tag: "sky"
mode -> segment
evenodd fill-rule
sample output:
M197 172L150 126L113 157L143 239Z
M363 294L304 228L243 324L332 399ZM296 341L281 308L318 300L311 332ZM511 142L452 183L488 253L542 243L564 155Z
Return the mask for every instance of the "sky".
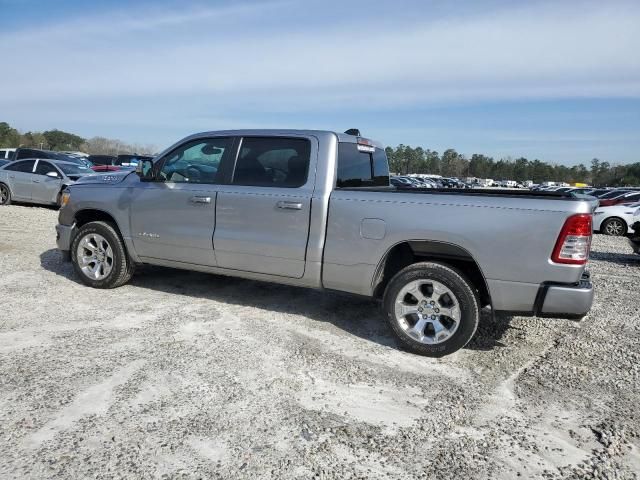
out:
M499 158L524 156L567 165L590 162L594 156L612 163L640 162L640 1L531 1L484 0L306 1L284 0L218 1L167 0L143 1L0 0L0 119L25 132L57 128L87 137L106 136L137 144L154 144L159 150L192 133L220 129L249 128L360 129L363 135L393 146L404 144L440 151L451 147L464 154L483 153Z

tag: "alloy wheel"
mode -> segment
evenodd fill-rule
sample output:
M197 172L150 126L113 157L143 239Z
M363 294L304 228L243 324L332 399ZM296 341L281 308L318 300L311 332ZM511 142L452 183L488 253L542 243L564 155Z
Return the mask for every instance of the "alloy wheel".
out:
M425 279L410 282L401 289L396 298L395 305L395 314L396 320L404 332L415 340L428 345L440 344L448 340L456 331L460 325L461 313L459 301L453 292L442 283L432 280Z
M114 256L112 247L106 239L101 235L94 233L90 233L83 237L80 241L77 247L76 254L78 265L85 276L94 280L101 280L107 277L111 273L114 263Z

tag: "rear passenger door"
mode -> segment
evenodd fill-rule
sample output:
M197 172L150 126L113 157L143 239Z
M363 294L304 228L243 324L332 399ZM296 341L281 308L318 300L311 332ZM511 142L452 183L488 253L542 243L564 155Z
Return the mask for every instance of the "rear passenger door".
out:
M236 270L298 278L304 275L312 196L314 187L315 172L309 165L315 166L318 148L317 138L302 136L282 137L241 137L230 184L220 187L218 195L214 245L218 266Z
M24 160L22 161L16 161L6 166L3 172L3 179L8 185L11 191L12 198L19 201L31 201L33 169L36 161L34 160Z

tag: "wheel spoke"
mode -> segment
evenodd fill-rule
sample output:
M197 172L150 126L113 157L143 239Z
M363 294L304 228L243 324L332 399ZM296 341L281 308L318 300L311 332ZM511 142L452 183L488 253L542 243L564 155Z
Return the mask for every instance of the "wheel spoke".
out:
M407 331L410 333L410 334L420 340L422 340L424 336L424 330L427 323L427 320L423 318L419 318L415 325Z
M439 315L442 315L450 318L456 322L460 320L460 312L458 307L457 306L453 306L449 308L445 307L440 307L439 310Z
M91 241L92 239L88 237L85 237L82 242L82 246L88 250L92 252L95 252L97 248L96 246L91 243Z
M399 316L405 317L408 315L413 314L417 314L418 312L418 305L410 305L402 302L398 302L396 311Z
M448 338L448 329L442 324L438 318L434 319L433 319L429 322L432 324L434 331L434 339L437 343L445 332L446 333Z
M412 295L418 302L420 302L426 299L425 295L422 292L420 288L421 284L417 282L413 282L410 286L408 290L408 293Z
M94 262L95 262L95 258L92 257L94 256L82 256L80 261L82 266L86 266Z

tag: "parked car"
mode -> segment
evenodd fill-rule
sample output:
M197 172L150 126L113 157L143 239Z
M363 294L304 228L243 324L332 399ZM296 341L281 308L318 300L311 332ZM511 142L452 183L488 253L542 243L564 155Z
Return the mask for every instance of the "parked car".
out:
M417 186L412 182L406 178L404 177L398 176L394 176L390 178L390 183L391 185L396 187L397 188L417 188Z
M152 156L133 154L119 154L113 165L126 166L131 166L135 168L140 161L147 160L152 160L153 158Z
M605 199L600 199L600 206L611 206L626 203L632 203L640 200L640 191L627 191L629 192L621 193L620 195Z
M581 318L592 308L593 290L585 270L592 233L591 203L563 194L533 194L527 191L443 191L439 189L389 189L389 169L383 145L359 136L325 131L281 130L247 130L199 133L183 139L152 160L143 160L135 171L85 177L65 189L56 229L58 247L71 262L81 281L94 288L115 288L128 282L138 264L153 264L301 286L342 291L380 299L388 322L400 341L415 353L439 357L460 349L472 338L479 324L481 307L491 305L494 312L507 311L543 316Z
M87 160L91 162L92 166L91 167L93 171L98 172L104 172L119 171L126 167L116 165L117 157L110 155L91 155L87 157ZM132 169L135 167L131 167Z
M93 173L89 168L70 162L56 160L28 159L26 160L18 160L10 162L0 168L0 205L7 205L14 201L38 204L53 205L59 205L62 190L72 184L82 176Z
M91 163L86 159L67 155L59 152L29 148L25 148L21 147L16 150L14 160L31 159L45 159L69 162L87 167L91 167Z
M11 160L13 159L15 154L16 148L8 148L2 147L4 148L0 148L0 160Z
M598 195L598 198L602 200L609 199L616 197L624 193L631 191L632 190L627 189L616 188L612 189L607 189L605 192Z
M640 202L634 203L620 204L612 206L600 206L594 211L593 224L594 231L602 233L606 235L615 236L623 236L634 229L630 226L634 224L633 217L637 212L640 212Z

